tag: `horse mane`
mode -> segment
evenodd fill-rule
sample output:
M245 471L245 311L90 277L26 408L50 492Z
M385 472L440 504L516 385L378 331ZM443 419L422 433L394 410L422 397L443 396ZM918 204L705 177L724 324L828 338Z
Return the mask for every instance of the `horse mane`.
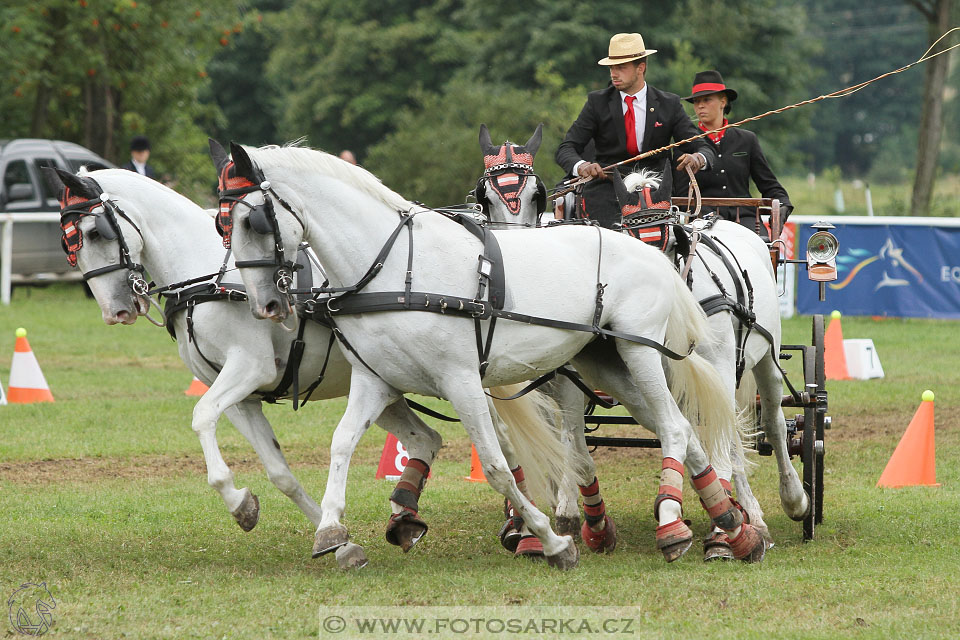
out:
M361 166L352 164L320 150L298 146L296 142L285 146L269 145L258 148L244 147L263 169L265 164L270 166L318 172L349 184L361 192L398 211L406 211L419 208L405 198L385 186L377 177Z
M649 169L640 169L642 170L631 173L624 177L624 184L628 192L639 191L644 188L649 187L654 190L660 186L662 179L662 173Z

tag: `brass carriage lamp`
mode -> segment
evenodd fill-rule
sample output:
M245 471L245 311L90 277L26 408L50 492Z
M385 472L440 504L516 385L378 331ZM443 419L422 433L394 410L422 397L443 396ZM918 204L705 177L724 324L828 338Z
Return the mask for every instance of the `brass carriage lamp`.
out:
M839 244L837 238L827 229L834 229L834 225L821 221L811 226L815 231L808 240L806 254L808 276L810 280L820 283L820 293L819 297L822 302L825 298L825 282L836 280L838 276L836 258L839 252Z

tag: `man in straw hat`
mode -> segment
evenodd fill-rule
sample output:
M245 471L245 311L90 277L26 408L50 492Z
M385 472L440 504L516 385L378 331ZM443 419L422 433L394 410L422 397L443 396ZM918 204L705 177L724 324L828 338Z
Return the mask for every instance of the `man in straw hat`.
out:
M659 90L645 83L647 57L657 51L646 47L639 33L623 33L612 36L609 45L609 55L597 63L609 69L611 85L605 89L589 93L586 103L556 152L555 160L568 174L595 178L583 186L583 208L587 217L597 220L602 226L609 227L620 220L620 211L611 182L605 179L602 167L626 160L647 151L668 145L671 140L681 140L701 134L686 114L677 95ZM705 168L714 160L714 151L701 139L682 146L676 167L682 172L688 167L695 171ZM662 169L666 153L621 166L621 172L625 173L638 168ZM583 159L584 150L592 139L596 146L596 163Z
M786 220L793 208L786 191L772 171L762 151L756 134L740 126L711 133L705 138L718 156L709 169L698 174L697 180L702 196L706 198L750 198L750 180L754 182L762 198L778 198L781 206L781 222ZM716 131L729 123L725 116L731 111L731 103L737 99L738 93L726 85L720 73L714 69L695 73L691 95L682 99L693 104L702 131ZM759 219L755 207L719 207L717 211L721 218L741 223L767 239L768 233ZM684 173L679 176L675 186L675 193L686 195L689 183L689 177Z

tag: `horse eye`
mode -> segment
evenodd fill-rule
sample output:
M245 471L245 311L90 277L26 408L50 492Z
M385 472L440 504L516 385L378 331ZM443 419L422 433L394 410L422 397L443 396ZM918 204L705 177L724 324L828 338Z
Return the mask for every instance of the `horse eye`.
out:
M100 239L101 235L95 228L90 229L87 233L89 240L94 241Z
M250 223L249 218L243 218L241 222L241 225L245 231L250 229Z

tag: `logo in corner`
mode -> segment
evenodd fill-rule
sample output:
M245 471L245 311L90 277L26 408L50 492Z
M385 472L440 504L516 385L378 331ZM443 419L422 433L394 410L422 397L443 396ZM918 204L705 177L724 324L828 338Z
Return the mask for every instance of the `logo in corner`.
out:
M24 583L9 597L7 602L10 622L19 634L32 636L40 636L49 631L54 621L51 612L57 605L44 582L39 584L29 583Z
M896 246L888 237L875 255L869 255L869 251L857 248L847 249L847 254L837 258L839 273L849 272L843 280L838 283L832 283L828 285L831 289L836 290L842 289L851 283L862 270L873 263L877 263L882 268L882 277L877 280L874 291L887 287L911 286L910 280L903 276L910 275L919 283L923 281L923 276L919 271L907 262L903 255L904 250ZM890 271L896 276L891 278Z

